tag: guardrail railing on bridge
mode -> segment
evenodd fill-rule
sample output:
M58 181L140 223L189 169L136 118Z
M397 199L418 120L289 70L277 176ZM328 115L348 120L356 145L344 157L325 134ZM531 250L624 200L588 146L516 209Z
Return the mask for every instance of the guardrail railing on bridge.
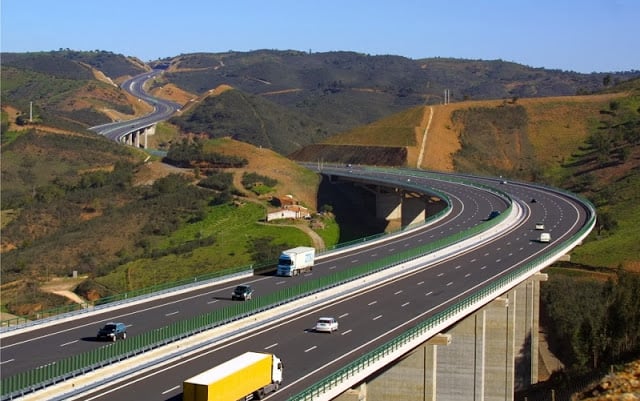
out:
M238 304L231 305L193 318L178 322L154 331L130 337L126 341L118 342L90 351L63 359L58 362L2 379L2 399L9 399L29 393L125 359L201 332L283 304L356 279L422 256L469 238L501 222L508 213L497 218L480 224L468 230L425 245L388 256L382 259L323 277L307 281L285 289Z
M443 325L460 315L466 315L471 307L491 300L523 281L523 277L527 277L552 263L569 251L584 239L595 226L596 216L594 206L587 200L569 192L556 189L555 190L582 202L588 210L589 217L585 225L559 248L552 250L549 254L545 254L509 273L477 292L461 300L443 311L439 312L401 335L386 343L369 353L364 355L303 391L289 398L288 401L310 401L329 400L345 389L344 383L353 383L353 379L360 372L369 370L382 360L386 359L391 355L399 356L407 351L407 345L412 343L416 340L422 341L443 329Z

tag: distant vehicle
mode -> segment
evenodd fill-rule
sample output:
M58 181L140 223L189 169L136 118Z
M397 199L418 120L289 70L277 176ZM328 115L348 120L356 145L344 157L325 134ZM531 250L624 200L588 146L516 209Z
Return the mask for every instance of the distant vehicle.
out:
M262 399L266 394L277 391L283 379L283 365L280 359L273 354L252 352L247 352L188 379L183 382L183 401L228 401Z
M537 222L535 225L535 229L538 230L544 230L545 226L544 228L544 223L540 222Z
M231 294L232 300L250 300L252 297L253 292L253 288L249 285L238 285Z
M126 325L123 323L119 323L109 322L102 327L98 332L96 336L97 340L107 340L115 342L118 339L126 339L127 335L126 330Z
M318 319L318 320L314 328L315 332L326 332L331 333L338 330L338 323L336 319L332 317L322 317Z
M315 253L315 248L311 247L297 247L282 251L278 261L276 274L279 276L295 276L302 272L306 272L311 271L314 265Z
M489 220L493 219L499 216L500 216L501 212L496 210L494 210L489 214L488 219Z
M551 240L551 235L548 233L541 233L539 238L539 242L544 243L549 243Z
M531 203L535 203L538 201L534 198L532 198L531 201Z

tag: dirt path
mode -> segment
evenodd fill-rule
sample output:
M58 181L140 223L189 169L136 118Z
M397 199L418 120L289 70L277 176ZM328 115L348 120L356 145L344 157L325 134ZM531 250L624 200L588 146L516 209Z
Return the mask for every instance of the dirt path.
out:
M314 248L317 250L321 250L325 249L325 244L323 239L313 230L305 224L300 224L302 225L292 225L295 227L301 230L307 234L311 239L313 243Z
M42 291L52 293L66 298L76 303L81 304L86 304L88 301L82 298L72 291L81 282L87 278L83 277L79 277L77 278L55 278L51 279L48 283L44 284L41 288Z
M429 118L425 128L424 131L421 143L419 156L417 162L416 168L420 168L421 165L423 160L426 145L426 141L429 128L431 125L432 120L433 116L433 107L429 106L430 113Z

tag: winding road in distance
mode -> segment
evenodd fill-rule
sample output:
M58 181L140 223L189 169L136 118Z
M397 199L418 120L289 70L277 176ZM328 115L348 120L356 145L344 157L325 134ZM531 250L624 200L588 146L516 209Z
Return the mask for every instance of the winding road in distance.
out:
M142 117L126 121L113 122L89 128L91 130L112 140L120 142L120 138L129 133L154 124L167 119L180 109L180 105L174 102L148 95L143 88L145 82L162 73L162 70L153 70L153 71L138 75L124 82L121 87L141 101L145 101L155 108L152 112Z

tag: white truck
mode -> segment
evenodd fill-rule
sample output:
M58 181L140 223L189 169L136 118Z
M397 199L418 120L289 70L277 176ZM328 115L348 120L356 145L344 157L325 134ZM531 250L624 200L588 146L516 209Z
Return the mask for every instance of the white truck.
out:
M230 401L260 399L269 393L277 390L282 382L283 374L283 366L281 360L272 354L252 352L247 352L188 379L183 382L183 401Z
M302 272L306 272L311 271L314 264L315 254L315 248L311 247L302 247L302 246L282 251L278 261L276 274L279 276L295 276Z

